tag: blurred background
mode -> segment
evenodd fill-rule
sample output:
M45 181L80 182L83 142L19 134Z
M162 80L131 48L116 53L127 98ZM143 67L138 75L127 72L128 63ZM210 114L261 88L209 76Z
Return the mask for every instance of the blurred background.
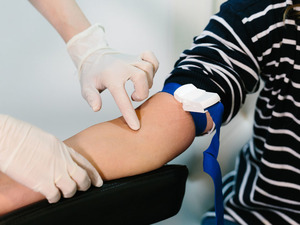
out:
M1 27L0 44L0 114L7 114L35 125L53 134L62 140L96 123L112 119L121 115L109 92L105 90L102 94L103 109L95 114L81 96L79 83L75 68L67 53L65 43L54 29L28 1L10 0L0 2ZM102 0L76 1L92 24L98 22L105 27L108 42L111 47L125 53L138 54L145 50L153 50L160 62L160 67L156 75L150 95L160 91L166 77L172 69L175 62L183 50L190 47L193 37L200 34L208 22L211 15L218 11L220 4L224 1L212 0L118 0L106 1ZM180 212L174 217L159 223L161 225L167 225L200 224L201 215L213 205L213 185L209 177L202 172L202 152L206 148L211 137L196 138L190 149L170 163L186 164L190 172L184 201ZM225 139L222 143L224 150L220 155L223 173L233 168L234 164L234 156L239 148L247 139L251 131L248 115L242 115L240 120L233 122L227 129L236 131L237 123L242 131L242 137L236 138L235 133L230 132L231 137ZM129 81L126 87L130 95L133 91L132 85ZM142 103L133 103L137 106Z
M116 105L108 91L102 92L103 109L95 114L81 96L79 83L75 68L66 50L65 43L56 31L28 1L9 0L0 2L1 17L0 54L0 112L11 115L34 124L54 134L60 138L64 139L90 125L111 119L121 115ZM172 69L175 62L183 50L190 47L193 37L200 34L210 17L218 8L218 1L206 0L190 0L186 1L178 0L122 0L113 0L109 1L99 0L77 0L77 2L92 24L99 22L105 27L108 42L111 47L129 54L139 54L145 50L152 50L160 61L160 67L155 78L151 94L161 90L165 78ZM133 90L132 84L128 82L127 87L128 93L131 94ZM141 103L135 103L136 107Z

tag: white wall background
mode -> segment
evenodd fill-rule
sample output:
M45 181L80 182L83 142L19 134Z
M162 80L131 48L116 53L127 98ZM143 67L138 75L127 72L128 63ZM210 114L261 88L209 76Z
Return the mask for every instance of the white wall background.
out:
M33 7L28 1L9 0L0 2L1 19L0 24L1 29L0 42L0 112L8 114L36 125L45 130L54 134L62 140L90 125L113 118L121 114L107 90L102 94L103 102L103 109L97 113L93 112L81 96L75 68L66 51L65 44L61 38L51 26ZM174 63L182 50L189 47L193 36L199 33L207 22L212 10L212 0L192 0L184 2L177 0L125 0L113 0L109 1L99 0L77 0L78 3L87 16L91 23L99 22L103 24L106 29L107 36L110 46L126 53L137 54L145 50L152 50L160 60L160 65L151 94L161 89L165 77L171 70ZM128 83L128 91L132 93L132 86Z
M93 113L81 96L79 85L74 66L66 51L65 44L58 34L38 12L32 7L28 1L11 0L0 2L0 75L0 113L7 114L31 123L55 135L62 140L91 125L120 116L119 110L107 90L102 94L103 108L100 112ZM138 54L144 50L153 50L160 62L160 67L157 73L151 94L161 90L165 78L171 70L180 53L192 44L192 38L201 32L211 16L217 9L222 1L204 0L112 0L108 1L100 0L77 0L78 3L87 16L91 23L99 22L104 25L110 46L126 53ZM212 204L213 200L211 180L202 171L202 152L207 145L208 138L197 138L189 150L176 159L174 163L187 164L190 171L185 198L182 208L178 215L158 224L165 225L199 224L201 216ZM229 129L234 129L237 124L245 130L237 143L235 133L223 141L223 148L238 149L240 144L245 142L250 132L249 122L233 122ZM232 155L236 154L236 150L229 154L225 151L220 155L225 161L220 163L226 172L233 167ZM132 86L127 84L128 91L132 93ZM136 107L141 103L135 103ZM249 117L242 115L244 119Z

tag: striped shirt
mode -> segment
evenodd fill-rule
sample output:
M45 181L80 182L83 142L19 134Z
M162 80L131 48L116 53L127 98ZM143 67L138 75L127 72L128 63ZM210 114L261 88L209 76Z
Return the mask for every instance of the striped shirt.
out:
M287 6L292 5L293 0L229 0L221 6L220 12L212 17L202 34L196 37L190 49L184 51L181 55L169 77L166 79L166 83L174 82L181 84L192 83L199 88L218 93L225 108L224 117L224 124L228 123L236 115L243 104L248 94L258 91L261 82L265 83L256 102L254 129L253 136L249 142L241 151L236 163L236 167L234 171L224 177L223 184L225 215L225 219L237 222L239 224L270 224L275 225L294 224L300 224L300 63L300 28L293 19L283 20L283 14ZM207 216L213 215L212 211Z

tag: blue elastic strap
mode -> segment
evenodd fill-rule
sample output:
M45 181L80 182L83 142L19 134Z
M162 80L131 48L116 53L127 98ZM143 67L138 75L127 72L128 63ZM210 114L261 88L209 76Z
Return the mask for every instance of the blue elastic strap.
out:
M224 108L223 104L220 102L208 108L207 109L211 116L215 124L216 128L216 132L207 150L203 152L204 156L203 163L203 167L204 171L211 176L214 184L215 190L215 208L217 225L224 225L224 208L223 204L222 183L222 179L221 170L217 158L219 150L219 146L220 128L221 127ZM206 115L205 113L190 112L193 118L196 128L196 135L200 135L205 129L207 124ZM182 85L175 83L169 83L164 86L162 91L169 93L173 95L177 88L178 88Z
M206 115L205 113L191 112L190 113L192 116L195 126L196 132L196 136L197 136L201 135L204 131L205 129L207 124L207 120ZM182 86L182 85L175 83L167 83L163 88L162 92L166 92L172 95L174 95L174 93L176 90L177 89Z
M224 108L223 104L220 102L208 108L207 109L211 116L215 124L216 132L207 150L203 152L204 157L203 162L203 168L204 172L205 172L211 176L214 183L215 191L215 209L217 225L224 225L224 209L223 202L222 183L222 179L221 170L217 158L219 150L219 146L220 128L221 127Z
M174 96L174 92L180 87L183 86L177 83L168 83L166 84L165 84L162 90L162 92L166 92Z

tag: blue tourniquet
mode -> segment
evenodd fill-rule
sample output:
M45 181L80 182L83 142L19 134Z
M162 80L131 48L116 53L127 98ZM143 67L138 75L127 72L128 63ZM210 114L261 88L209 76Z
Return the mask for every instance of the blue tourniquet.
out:
M219 150L219 146L220 128L221 127L224 108L223 104L220 102L208 108L207 109L211 116L215 124L216 132L212 139L211 143L207 150L203 152L204 157L203 162L203 171L210 175L214 183L215 191L215 208L217 225L224 225L224 208L223 204L222 183L222 179L221 170L217 158Z
M222 123L222 120L224 109L223 103L219 102L214 105L209 107L206 109L210 114L215 124L216 132L212 139L209 148L203 152L204 157L203 162L203 171L210 175L213 181L215 190L215 208L217 225L224 225L224 210L222 188L222 180L221 169L217 160L219 149L220 128ZM206 113L190 112L193 118L195 124L196 130L196 135L200 135L205 129L207 124ZM163 88L162 92L166 92L173 95L177 88L178 88L182 85L175 83L168 83Z

